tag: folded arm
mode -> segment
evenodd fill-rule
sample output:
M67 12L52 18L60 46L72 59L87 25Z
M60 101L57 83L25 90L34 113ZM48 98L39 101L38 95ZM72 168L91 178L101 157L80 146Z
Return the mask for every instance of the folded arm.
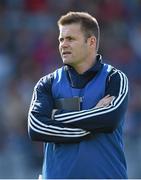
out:
M105 95L109 94L110 96L114 96L113 100L110 102L108 106L97 106L87 110L78 111L76 112L72 112L57 114L54 116L54 120L61 122L68 125L72 125L74 127L85 129L86 131L90 131L95 133L102 132L111 132L115 130L116 129L125 113L127 107L128 95L128 80L124 73L118 70L113 70L107 80L107 85Z
M87 131L80 128L74 127L72 125L68 125L64 123L54 120L51 119L52 112L54 104L53 103L53 99L51 93L50 85L49 82L48 77L43 77L37 84L34 89L33 96L30 107L28 115L28 128L29 136L30 136L32 140L50 142L77 142L88 136L91 133Z

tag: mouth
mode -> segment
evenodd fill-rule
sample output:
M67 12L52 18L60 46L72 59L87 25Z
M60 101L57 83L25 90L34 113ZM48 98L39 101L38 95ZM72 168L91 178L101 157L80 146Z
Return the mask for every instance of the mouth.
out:
M64 51L63 53L62 51L62 56L70 55L72 53L69 51Z

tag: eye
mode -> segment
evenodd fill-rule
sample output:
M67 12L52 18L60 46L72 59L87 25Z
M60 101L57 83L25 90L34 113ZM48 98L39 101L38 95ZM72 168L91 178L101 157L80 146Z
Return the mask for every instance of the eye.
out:
M63 42L64 39L63 38L59 38L59 42Z
M69 41L72 41L74 39L71 37L67 37L68 42Z

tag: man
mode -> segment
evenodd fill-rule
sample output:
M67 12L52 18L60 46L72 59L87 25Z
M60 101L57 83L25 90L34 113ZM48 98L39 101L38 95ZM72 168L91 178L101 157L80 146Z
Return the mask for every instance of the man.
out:
M99 46L99 37L100 35L98 21L88 13L80 12L69 12L69 13L61 17L58 22L60 32L59 37L59 49L63 62L64 66L52 73L41 78L35 87L29 113L28 122L29 134L32 140L41 141L45 143L43 170L43 178L48 179L106 179L110 178L114 179L127 178L126 165L123 146L122 133L125 112L127 107L128 91L128 81L125 74L110 65L102 63L102 57L97 54Z

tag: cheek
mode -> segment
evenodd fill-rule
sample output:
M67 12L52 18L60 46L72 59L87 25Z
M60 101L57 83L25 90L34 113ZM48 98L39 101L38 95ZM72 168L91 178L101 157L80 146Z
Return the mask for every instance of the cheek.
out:
M86 50L87 47L83 45L81 45L78 49L78 53L80 53L80 55L85 54Z
M60 44L58 48L58 49L61 54L61 49Z

